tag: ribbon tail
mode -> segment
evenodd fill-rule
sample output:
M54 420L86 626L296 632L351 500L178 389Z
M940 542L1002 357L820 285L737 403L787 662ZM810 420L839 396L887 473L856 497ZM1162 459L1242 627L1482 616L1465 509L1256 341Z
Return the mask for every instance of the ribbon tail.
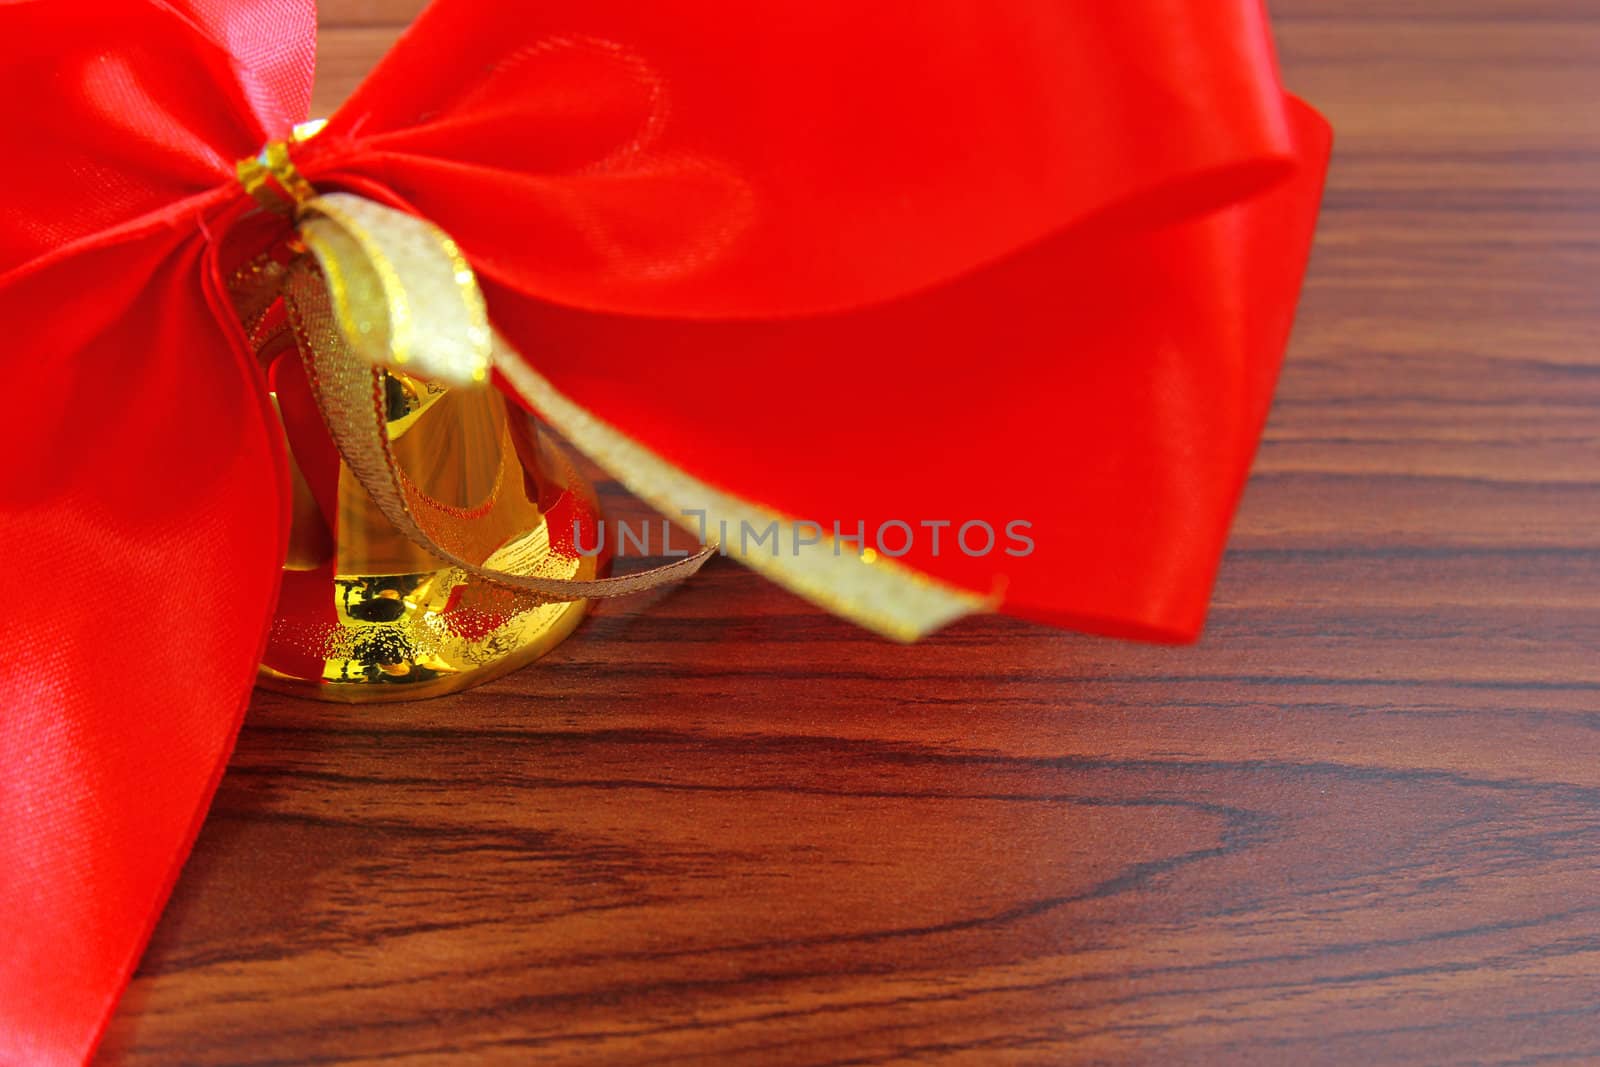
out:
M792 592L881 635L904 642L914 641L966 615L994 610L999 598L980 596L929 577L886 556L835 537L820 524L799 520L720 490L696 478L576 404L497 337L494 365L514 392L572 444L647 503L705 539L714 530L725 551Z
M207 269L202 241L164 238L103 248L0 284L0 320L7 324L5 376L13 403L8 471L0 489L0 542L20 584L8 651L0 668L0 942L0 1061L35 1065L78 1064L90 1055L156 921L227 761L246 705L276 591L287 525L279 493L282 453L252 369L219 325L202 279Z

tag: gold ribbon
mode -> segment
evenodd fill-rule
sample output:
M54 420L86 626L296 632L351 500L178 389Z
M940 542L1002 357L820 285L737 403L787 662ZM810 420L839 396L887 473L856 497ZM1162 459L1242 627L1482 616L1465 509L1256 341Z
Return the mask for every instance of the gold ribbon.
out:
M291 142L274 141L268 144L258 156L240 160L236 167L236 174L242 186L263 207L276 213L296 215L300 206L316 197L316 190L300 174L294 164L290 151L290 144L307 140L316 135L326 124L323 119L294 126Z
M319 408L344 462L389 522L427 552L488 582L548 600L570 600L628 595L688 577L719 551L737 558L800 595L887 636L911 641L965 614L992 609L992 601L931 579L869 549L848 550L831 536L801 537L815 527L735 497L697 480L572 402L511 349L493 329L472 268L453 240L429 222L348 193L318 194L295 168L287 145L277 142L238 166L241 183L265 208L295 217L306 253L262 282L284 298ZM691 530L778 530L777 542L762 538L755 552L716 543L674 563L621 577L583 581L491 567L468 557L473 539L463 520L431 509L405 475L390 445L384 408L385 367L455 388L485 388L495 369L550 425L639 497ZM297 128L297 139L313 135L317 128Z

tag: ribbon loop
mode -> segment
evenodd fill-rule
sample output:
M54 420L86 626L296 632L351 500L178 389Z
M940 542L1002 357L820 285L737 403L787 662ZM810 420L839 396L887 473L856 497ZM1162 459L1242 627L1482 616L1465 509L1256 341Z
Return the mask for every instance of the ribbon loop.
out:
M304 204L300 237L322 268L334 312L346 342L372 365L397 367L449 387L485 386L489 380L492 340L486 306L472 269L453 240L426 221L350 193L334 193L313 198Z

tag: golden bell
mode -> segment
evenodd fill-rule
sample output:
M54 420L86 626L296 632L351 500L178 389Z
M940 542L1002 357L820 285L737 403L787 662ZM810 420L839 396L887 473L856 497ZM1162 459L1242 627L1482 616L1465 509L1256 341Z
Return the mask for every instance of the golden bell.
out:
M587 602L548 602L484 581L436 558L392 527L340 459L300 379L292 376L274 384L274 396L288 439L294 511L280 602L258 676L261 686L326 701L361 702L422 699L460 690L501 676L547 653L580 623ZM494 389L451 390L390 370L385 381L387 430L400 467L439 518L472 542L464 550L485 566L578 581L603 577L609 562L605 555L584 555L576 545L598 545L598 511L591 486L554 452L554 445Z

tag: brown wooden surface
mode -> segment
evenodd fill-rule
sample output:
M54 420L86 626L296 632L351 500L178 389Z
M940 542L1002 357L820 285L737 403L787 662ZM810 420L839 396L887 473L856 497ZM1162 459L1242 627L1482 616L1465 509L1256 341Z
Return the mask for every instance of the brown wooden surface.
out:
M640 613L600 617L541 665L461 699L360 711L260 696L194 855L104 1047L107 1064L699 1063L1600 1063L1600 8L1591 0L1274 0L1287 79L1333 119L1341 138L1303 316L1202 646L1146 649L991 619L968 622L914 649L891 648L725 564ZM328 1L321 107L339 100L419 2Z

